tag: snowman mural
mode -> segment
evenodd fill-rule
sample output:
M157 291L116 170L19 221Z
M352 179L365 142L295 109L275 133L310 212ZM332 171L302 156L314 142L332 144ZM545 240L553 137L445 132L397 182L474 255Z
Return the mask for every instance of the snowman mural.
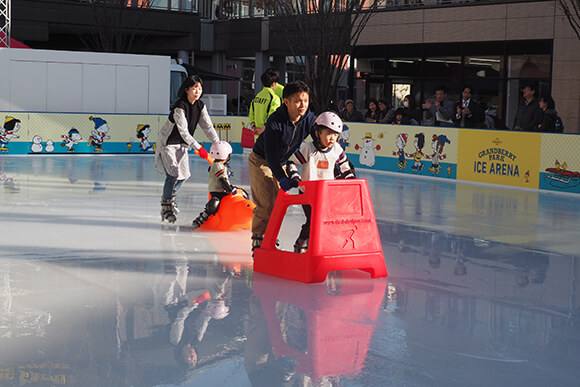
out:
M67 134L66 135L62 135L62 141L61 146L66 146L67 148L67 152L73 152L75 151L74 146L77 145L82 138L79 132L76 128L71 128Z
M151 130L150 131L150 127L148 124L142 125L144 124L139 124L137 130L137 139L138 137L141 141L140 146L142 152L145 152L150 150L154 147L153 146L148 140L148 136Z
M94 152L103 152L102 145L104 141L111 138L107 134L109 130L108 126L106 121L98 117L89 116L89 120L93 120L96 129L91 132L91 136L89 142L89 146L94 146Z
M42 139L39 135L35 135L33 138L33 142L31 146L31 151L34 153L39 153L43 151Z
M52 140L47 140L46 142L45 151L49 153L52 153L54 150L55 149L54 144Z
M0 151L4 152L8 150L7 144L11 141L12 138L18 138L20 137L14 133L20 129L20 120L10 116L6 116L6 118L3 126L0 130Z
M359 164L371 167L374 166L376 157L375 154L375 149L380 151L380 145L374 146L374 141L370 132L367 132L363 140L363 145L360 153L359 160ZM358 144L355 147L356 151L360 148Z

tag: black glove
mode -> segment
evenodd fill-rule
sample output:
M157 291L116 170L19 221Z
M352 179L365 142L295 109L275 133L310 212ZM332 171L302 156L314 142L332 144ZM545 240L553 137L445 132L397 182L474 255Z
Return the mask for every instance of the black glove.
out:
M292 188L292 181L287 177L282 177L284 178L280 179L280 185L281 189L287 192Z

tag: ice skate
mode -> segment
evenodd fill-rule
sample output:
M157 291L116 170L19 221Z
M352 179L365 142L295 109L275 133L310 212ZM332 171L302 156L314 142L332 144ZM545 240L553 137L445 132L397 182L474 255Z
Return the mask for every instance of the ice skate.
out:
M179 214L180 211L179 210L177 204L175 200L175 196L173 196L171 200L171 202L174 214L176 215Z
M200 213L196 219L192 222L192 226L194 230L202 226L208 219L210 215L207 211L204 210L204 211Z
M253 235L252 238L252 257L253 257L255 249L260 248L263 240L263 235Z
M294 252L302 254L306 252L308 247L308 239L298 238L295 243L294 246Z
M163 200L161 203L161 220L164 221L166 220L170 223L174 223L176 220L176 216L175 214L173 205L171 200L167 201L168 200Z

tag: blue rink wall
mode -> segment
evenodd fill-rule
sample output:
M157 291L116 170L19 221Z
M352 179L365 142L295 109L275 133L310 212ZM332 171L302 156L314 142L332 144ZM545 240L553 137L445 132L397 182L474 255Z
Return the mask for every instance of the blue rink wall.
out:
M340 141L355 167L414 175L426 176L580 194L580 136L571 134L552 134L491 130L466 129L420 126L403 126L363 123L346 123ZM1 112L0 145L0 154L21 155L38 155L50 153L69 154L145 154L154 152L156 140L160 129L167 119L166 115L9 112ZM246 147L252 136L248 136L248 117L230 116L213 116L212 120L221 139L231 142L235 153L243 153L242 142ZM208 140L199 128L195 137L201 142Z

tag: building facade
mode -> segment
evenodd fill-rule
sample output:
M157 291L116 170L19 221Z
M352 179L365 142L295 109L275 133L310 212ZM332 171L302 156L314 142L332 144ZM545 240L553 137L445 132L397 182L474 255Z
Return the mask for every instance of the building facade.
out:
M359 108L363 108L368 97L388 97L395 105L400 104L403 95L410 94L420 103L433 95L435 86L442 84L446 86L452 99L459 100L461 86L468 84L474 88L477 99L495 112L500 126L512 127L521 87L531 81L538 87L537 94L551 94L565 126L565 132L578 133L580 112L580 42L556 0L535 1L449 0L383 0L365 28L352 55L348 79L337 98L354 98ZM242 103L246 103L262 87L257 80L265 68L272 65L278 67L289 81L300 77L300 68L290 60L290 50L269 8L273 2L253 0L147 0L143 1L107 0L102 2L85 0L20 0L12 2L12 37L34 48L125 52L168 55L211 71L243 78ZM227 93L230 99L236 99L238 82L214 81L207 85L210 93Z

